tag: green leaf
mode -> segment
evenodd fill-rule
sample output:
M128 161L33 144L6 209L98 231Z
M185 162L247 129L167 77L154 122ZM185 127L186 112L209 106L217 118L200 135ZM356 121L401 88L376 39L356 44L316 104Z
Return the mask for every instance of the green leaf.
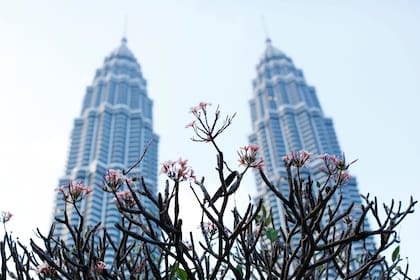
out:
M242 277L243 275L242 266L239 264L237 264L236 268L240 273Z
M273 228L268 228L266 232L266 236L269 240L273 242L277 240L277 235L278 237L277 231Z
M188 276L186 272L186 271L179 267L178 267L176 271L177 275L177 278L183 280L188 280Z
M392 260L393 262L396 261L399 255L400 250L400 246L397 246L394 250L392 254Z
M175 273L175 274L174 278L171 279L175 280L188 280L188 276L185 270L184 270L180 267L179 263L177 263L175 264L170 266L170 268L171 272Z
M271 217L269 217L265 220L264 224L265 226L269 226L271 223Z
M262 205L262 211L264 218L266 216L266 212L267 213L264 205Z
M324 265L320 265L316 267L318 268L317 269L319 273L323 272L324 268Z

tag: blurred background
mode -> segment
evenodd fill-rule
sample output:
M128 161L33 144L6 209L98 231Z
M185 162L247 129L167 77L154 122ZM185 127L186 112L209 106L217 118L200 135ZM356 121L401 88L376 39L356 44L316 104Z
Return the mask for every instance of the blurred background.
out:
M420 2L407 0L335 1L331 0L309 1L253 1L247 0L221 1L102 1L0 1L0 209L15 214L7 228L24 242L33 236L36 226L45 232L51 224L55 189L64 170L74 118L79 115L85 90L93 79L96 70L125 35L128 40L128 46L136 56L148 81L148 94L154 101L154 129L160 135L159 162L181 157L190 159L190 164L199 176L205 176L208 183L216 189L215 152L203 143L191 143L192 131L184 128L193 119L188 110L202 100L220 105L223 114L238 113L233 124L219 140L226 157L233 167L237 166L237 150L248 143L247 137L251 131L248 101L252 95L251 81L255 76L255 66L265 47L265 40L268 35L274 46L285 52L304 73L308 83L316 88L325 115L333 118L339 141L348 159L359 159L350 172L357 177L361 194L371 193L387 204L394 199L406 205L411 195L419 199L418 163L420 156L420 109ZM398 228L401 239L401 257L409 257L413 275L420 276L417 254L420 249L420 212L416 211ZM249 174L237 199L237 204L244 204L255 194L253 174ZM192 195L186 184L183 206L191 214ZM193 213L187 225L192 230L199 224Z

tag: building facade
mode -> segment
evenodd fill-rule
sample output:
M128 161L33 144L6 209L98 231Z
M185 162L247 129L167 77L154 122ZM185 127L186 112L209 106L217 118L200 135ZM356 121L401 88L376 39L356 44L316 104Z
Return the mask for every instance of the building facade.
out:
M281 51L273 46L270 39L267 39L265 49L256 66L257 76L253 81L253 96L249 103L250 107L253 133L249 137L250 142L258 145L265 164L265 171L268 177L281 191L286 197L289 189L287 181L280 178L286 178L283 157L290 152L304 150L316 155L328 154L341 156L342 152L333 125L332 119L325 116L321 107L314 87L307 84L302 71L295 66L291 58ZM267 207L272 209L274 223L277 228L285 224L281 201L275 197L258 176L256 176L258 196L263 199ZM342 209L347 209L353 202L357 205L362 203L356 181L353 176L340 191L343 197ZM325 175L320 170L323 164L322 159L311 161L309 168L312 178L316 181L323 181ZM355 207L352 214L357 217L360 213L360 208ZM355 252L360 251L362 244L356 244L353 248Z
M120 232L113 226L121 220L113 195L102 190L104 177L109 169L126 170L138 160L147 146L147 151L142 162L130 172L130 175L143 176L146 184L153 192L157 193L157 163L159 137L153 130L153 102L147 95L147 83L143 76L140 66L135 57L127 46L127 40L123 38L120 45L106 57L102 66L97 70L91 85L87 87L80 116L74 120L74 125L71 135L71 141L67 163L64 176L59 179L60 186L65 185L70 181L82 181L88 186L93 188L93 192L86 197L79 206L83 210L85 227L92 226L100 222L108 231L114 240L119 240ZM58 191L54 216L59 218L63 217L64 202L62 198L62 194ZM61 223L56 223L56 233L65 240L69 237L67 231ZM71 224L77 224L79 220L74 210L68 208Z

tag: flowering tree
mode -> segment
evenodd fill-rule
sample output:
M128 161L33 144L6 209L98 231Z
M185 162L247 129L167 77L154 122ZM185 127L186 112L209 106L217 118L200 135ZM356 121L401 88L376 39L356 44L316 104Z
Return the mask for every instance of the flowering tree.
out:
M250 143L238 151L240 170L233 170L224 159L224 155L216 140L230 125L235 115L222 118L218 106L212 115L208 103L201 103L191 110L195 120L188 125L195 133L192 141L208 143L215 149L217 158L216 171L220 185L215 192L210 191L202 177L198 179L186 160L168 161L162 164L161 172L168 177L163 192L156 195L152 193L142 178L131 178L128 170L109 170L104 177L103 191L111 193L115 196L114 202L121 214L121 221L115 225L121 232L122 236L118 242L113 241L107 230L99 224L88 227L84 224L83 213L78 207L78 203L93 191L81 182L72 182L58 189L63 195L65 201L64 218L55 220L69 231L70 240L64 240L54 234L55 224L46 236L38 231L42 246L31 240L29 248L14 240L5 228L4 238L0 243L1 262L0 278L29 279L36 277L43 279L222 279L226 277L237 279L346 279L390 279L394 277L409 279L407 268L401 268L396 228L413 209L416 202L412 198L405 210L394 202L381 208L376 198L363 197L363 205L351 205L346 208L341 206L342 200L341 190L349 178L347 170L352 163L347 163L345 159L330 155L312 155L304 151L293 152L283 158L287 176L288 192L283 194L264 173L264 161L258 157L258 147ZM262 200L249 203L244 211L228 208L246 173L251 169L255 170L272 193L281 203L284 214L284 222L280 227L274 224L271 211ZM199 224L202 236L196 236L184 230L179 197L181 185L187 185L195 196L197 208L201 213ZM315 183L305 171L306 165L315 158L323 162L326 180L322 183ZM66 207L74 207L79 218L78 226L70 223ZM364 227L368 215L376 224L370 229ZM11 217L11 213L2 213L2 221L4 226ZM392 249L392 257L388 261L384 256L384 251ZM365 249L358 255L353 252L355 245ZM113 252L113 259L105 258L109 251ZM358 216L351 216L356 207ZM227 219L230 211L233 218ZM375 247L372 240L377 240Z

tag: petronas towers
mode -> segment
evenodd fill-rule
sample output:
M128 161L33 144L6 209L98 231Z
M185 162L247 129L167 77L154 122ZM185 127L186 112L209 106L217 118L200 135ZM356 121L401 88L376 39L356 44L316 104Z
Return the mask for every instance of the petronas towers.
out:
M103 225L109 227L111 235L118 241L120 232L112 226L119 221L120 215L114 203L110 203L113 198L110 194L101 190L102 181L108 169L126 169L137 160L150 141L152 142L141 165L133 170L132 174L144 175L146 183L157 194L158 136L153 129L152 102L147 93L147 83L143 76L140 65L133 54L127 46L127 41L124 37L119 46L106 57L102 66L96 71L92 84L87 87L80 115L74 121L68 158L64 176L60 180L60 185L65 184L69 181L83 180L87 185L95 187L81 207L85 212L85 225L92 225L101 221ZM305 150L315 154L325 153L338 155L342 154L331 119L325 116L318 100L315 88L307 84L302 71L295 66L291 58L273 46L271 40L267 38L265 50L256 64L256 76L253 82L253 95L249 103L252 123L252 133L249 137L250 142L259 145L265 164L265 171L273 182L278 182L278 187L284 192L288 191L287 186L279 180L286 175L282 159L284 155L292 151ZM282 223L282 210L278 200L274 197L257 176L256 183L258 195L273 209L274 223L279 227ZM361 203L356 181L353 177L343 189L344 207L354 202ZM55 217L63 216L64 202L61 198L56 200ZM68 233L58 224L57 232L64 238ZM314 171L313 179L321 179L321 175ZM317 164L315 160L311 170L317 170ZM74 223L78 219L74 212Z

